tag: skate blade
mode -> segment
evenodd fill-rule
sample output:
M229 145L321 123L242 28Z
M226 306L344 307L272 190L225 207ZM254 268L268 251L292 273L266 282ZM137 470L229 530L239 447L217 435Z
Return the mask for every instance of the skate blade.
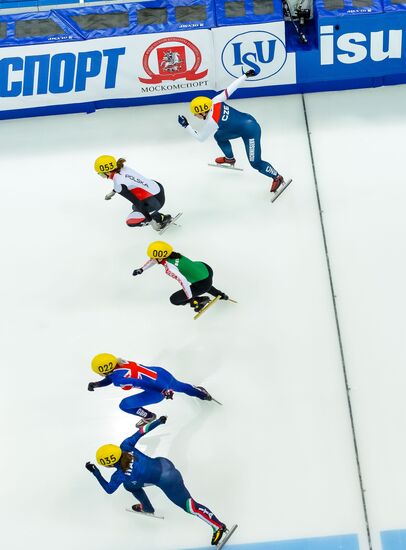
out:
M215 402L217 404L222 406L223 404L214 398L212 397L211 401Z
M238 526L239 525L235 524L230 529L226 531L222 538L220 542L216 547L219 550L220 550L224 547L236 530Z
M244 169L229 165L217 164L215 164L209 163L208 166L214 167L227 169L239 171L244 171L242 170Z
M161 235L172 225L178 226L178 224L174 223L182 216L182 212L181 212L177 214L166 227L158 231L160 232L157 232Z
M194 316L194 320L196 320L210 307L220 299L220 296L218 296L214 298L208 303Z
M141 512L137 512L131 509L126 508L126 512L127 511L131 513L150 518L159 519L163 520L165 518L162 516L158 516L154 514L150 513Z
M271 199L272 204L286 189L292 182L292 180L291 178L286 181L285 181L284 185L281 185L279 189L274 193Z
M232 303L239 303L237 301L230 298L227 299L229 300L225 300Z

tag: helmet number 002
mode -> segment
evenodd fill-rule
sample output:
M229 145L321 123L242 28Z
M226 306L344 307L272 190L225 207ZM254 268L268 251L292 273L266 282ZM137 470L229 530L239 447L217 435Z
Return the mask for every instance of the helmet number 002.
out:
M154 250L153 253L153 257L164 258L168 255L168 252L165 250Z
M116 459L114 455L112 454L109 456L107 456L103 458L100 458L99 461L103 466L107 465L111 465L115 463L116 461Z
M111 362L107 363L109 364L101 365L97 367L99 372L101 373L110 372L112 369L113 371L113 363Z

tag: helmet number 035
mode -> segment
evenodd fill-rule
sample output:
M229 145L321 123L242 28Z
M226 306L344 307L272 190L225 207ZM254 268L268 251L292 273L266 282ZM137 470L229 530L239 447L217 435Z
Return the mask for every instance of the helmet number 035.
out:
M117 458L112 454L109 456L105 456L104 458L100 458L99 461L100 464L104 466L113 465L116 461L117 463Z

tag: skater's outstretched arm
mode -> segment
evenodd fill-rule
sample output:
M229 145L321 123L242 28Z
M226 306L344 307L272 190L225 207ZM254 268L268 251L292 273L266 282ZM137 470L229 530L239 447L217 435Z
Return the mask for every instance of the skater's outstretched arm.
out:
M90 391L94 391L94 388L97 388L107 386L112 384L113 382L111 376L106 376L101 380L94 382L90 382L88 385L88 390Z
M214 104L226 101L241 85L243 82L247 80L248 75L245 72L243 75L238 78L233 82L223 91L212 99L213 104Z
M129 437L124 440L120 446L123 451L131 452L134 448L141 437L147 433L150 432L162 424L166 423L167 417L162 415L161 417L154 421L140 428L136 433Z
M189 123L186 127L187 132L191 135L196 139L201 142L205 141L208 138L214 135L218 128L218 125L210 115L209 115L205 121L203 126L199 132L193 129Z
M109 481L105 480L100 471L93 463L87 462L86 467L96 478L104 490L109 494L114 493L123 482L125 478L124 479L124 474L120 468L120 470L116 470Z

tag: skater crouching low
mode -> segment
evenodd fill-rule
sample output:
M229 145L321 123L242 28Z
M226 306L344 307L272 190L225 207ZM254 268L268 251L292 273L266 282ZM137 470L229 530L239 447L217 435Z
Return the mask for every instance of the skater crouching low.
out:
M147 484L159 487L172 502L187 512L199 518L212 527L213 533L211 541L211 545L218 545L224 533L228 534L227 527L205 506L194 501L185 485L181 474L170 460L163 457L151 458L137 449L136 444L142 436L166 422L167 418L163 416L153 422L143 427L134 434L123 441L120 446L110 444L104 445L97 450L96 457L98 464L108 467L114 467L116 470L111 477L110 481L106 481L97 467L90 462L86 462L86 467L96 478L104 490L109 494L114 493L121 484L140 502L131 507L134 512L149 514L154 514L155 511L143 488Z
M112 181L113 185L113 190L105 196L105 200L110 200L115 194L119 194L132 203L132 211L127 217L126 223L130 227L142 227L150 224L157 231L163 230L166 226L172 222L172 216L161 214L160 209L165 205L165 195L163 186L158 182L142 175L131 168L123 165L125 165L126 160L122 158L117 159L110 155L102 155L96 159L94 166L95 170L99 175Z
M166 274L178 281L183 288L170 296L170 300L173 305L185 305L189 303L192 308L197 312L201 311L210 301L209 297L204 295L207 293L215 298L219 296L221 300L229 300L228 296L223 292L217 289L212 285L213 279L213 269L207 264L200 261L193 261L179 253L174 251L171 245L162 241L155 241L148 246L147 253L150 259L140 268L133 270L133 276L140 275L147 269L157 264L162 265Z

